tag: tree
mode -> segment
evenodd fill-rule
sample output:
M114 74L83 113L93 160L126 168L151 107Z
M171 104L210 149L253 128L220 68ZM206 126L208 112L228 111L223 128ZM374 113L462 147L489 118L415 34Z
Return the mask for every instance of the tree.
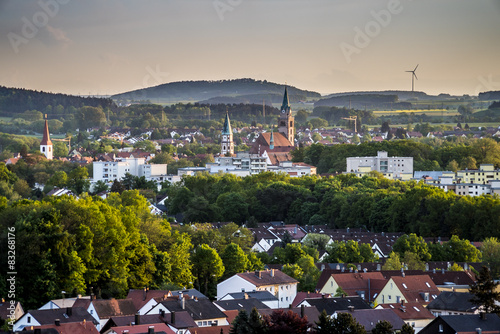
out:
M461 239L457 236L453 235L449 241L444 244L444 248L446 249L449 254L448 258L444 260L452 260L458 262L481 262L481 252L466 239Z
M383 321L378 321L371 333L374 334L390 334L394 333L392 324L386 320L381 320Z
M459 170L459 166L456 160L451 160L447 165L445 169L449 171L453 171L455 173Z
M225 248L221 255L221 258L224 265L225 271L223 277L228 278L238 273L244 272L249 266L249 262L247 257L244 252L239 245L233 243L229 243Z
M347 313L336 313L333 317L332 321L332 325L333 329L329 332L332 334L342 334L346 333L357 334L366 334L365 328L361 325L353 318L351 314Z
M424 261L428 261L431 259L431 255L428 249L428 246L423 237L418 237L414 232L409 235L405 234L396 240L393 246L393 251L399 253L400 256L404 256L405 251L409 251L418 255L420 259Z
M457 110L459 114L463 116L463 121L466 122L472 114L473 110L471 106L472 105L460 105Z
M96 194L100 194L98 193L106 191L108 190L108 186L104 181L100 180L98 180L94 186L93 193Z
M306 317L302 318L296 313L290 310L286 311L279 309L272 312L272 314L268 316L264 316L264 321L266 324L268 334L280 334L284 333L305 334L307 333L309 327L308 322Z
M405 267L405 269L412 270L425 270L425 263L419 258L418 254L413 253L407 250L404 254L403 261L402 261Z
M169 260L171 269L170 276L170 282L178 286L192 287L193 285L194 278L191 270L193 266L190 257L189 252L192 246L190 237L186 234L181 234L176 231L172 236L172 240L177 240L172 244L168 250L170 256Z
M262 334L266 332L265 324L261 316L258 312L256 308L255 307L251 310L250 314L248 322L249 322L250 331L249 334Z
M393 251L390 254L382 268L384 270L400 270L402 267L401 260L400 262L399 254Z
M51 185L56 187L63 188L67 185L68 181L68 175L63 171L56 171L49 179L47 182L47 184Z
M229 333L232 334L246 334L252 332L250 331L249 320L248 315L245 309L240 309L237 316L236 316L231 324L231 327Z
M295 116L295 119L297 123L304 123L306 122L308 117L309 117L310 113L304 110L299 110Z
M460 165L461 169L468 169L473 170L477 169L477 162L475 158L471 156L465 156L461 161Z
M90 186L90 182L87 168L83 167L78 167L73 169L68 176L68 187L72 190L77 194L81 194L84 192L88 192Z
M477 277L476 282L470 286L470 293L474 296L470 301L476 305L482 308L483 311L487 313L500 313L500 307L496 303L500 302L500 292L497 292L497 288L500 283L494 281L491 276L490 270L485 266L483 266Z
M244 196L240 193L234 192L229 192L220 195L217 199L216 203L218 208L220 208L220 211L223 221L231 221L240 224L244 223L248 219L249 215L248 209L249 205L246 200Z
M402 327L400 334L414 334L415 332L414 328L411 325L407 323L405 323Z
M154 143L149 140L142 140L144 141L140 141L134 144L134 148L139 149L145 152L153 153L156 152L156 147Z
M334 329L333 326L332 319L328 315L324 309L319 316L317 321L315 323L314 329L316 334L328 334L332 333Z
M311 247L317 249L318 251L325 250L326 246L330 239L328 235L316 233L308 233L304 239L302 241L303 244L309 247Z
M198 289L201 290L202 283L204 288L203 294L209 295L208 283L214 283L223 276L225 269L222 260L216 250L205 244L200 244L193 252L191 259L193 266L192 271L198 282Z
M498 239L494 237L486 238L483 242L481 249L483 260L490 268L492 276L497 278L500 273L500 243Z

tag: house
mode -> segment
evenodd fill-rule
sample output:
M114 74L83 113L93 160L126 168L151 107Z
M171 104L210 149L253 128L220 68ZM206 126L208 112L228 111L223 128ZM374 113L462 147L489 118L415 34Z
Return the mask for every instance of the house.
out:
M215 301L212 303L222 311L235 310L239 310L243 309L250 313L253 308L260 309L266 309L270 308L257 299L253 298L247 298L241 299L223 300Z
M335 312L348 310L353 309L371 309L370 305L363 300L359 297L340 297L330 298L323 297L319 298L307 298L297 305L301 308L303 304L306 308L310 307L314 307L321 313L324 309L328 315L333 315Z
M272 246L276 242L280 241L280 238L271 231L266 228L262 227L252 228L248 229L253 233L255 239L255 243L252 247L251 250L258 252L267 252Z
M440 291L428 275L407 275L403 272L401 276L394 276L390 277L378 296L376 297L375 302L377 304L382 304L401 303L404 299L405 303L412 302L418 302L423 305L427 305L439 295Z
M208 298L196 289L188 289L171 291L169 290L151 290L147 288L142 289L130 289L126 299L131 299L138 313L142 315L146 314L150 310L154 307L161 301L166 300L169 298L177 298L181 294L184 296L202 298Z
M296 296L291 305L293 306L291 307L296 307L302 303L306 298L320 298L324 296L326 298L333 298L333 295L327 294L318 293L302 292L298 292Z
M378 322L384 320L389 322L393 327L393 331L400 331L405 323L401 318L399 318L396 314L390 310L386 309L351 309L347 312L341 312L351 314L356 321L365 328L366 332L369 333L373 330Z
M243 291L241 292L252 291L268 291L278 298L278 307L288 307L294 299L297 293L297 289L298 281L291 277L276 269L270 269L272 270L249 272L236 274L229 278L217 284L217 295L219 299L229 293Z
M246 297L256 299L262 302L263 304L272 309L276 309L279 308L279 301L277 297L270 292L265 290L263 291L257 291L237 292L229 293L219 299L221 301L225 300L242 299Z
M171 329L164 323L157 323L153 325L149 324L143 325L130 325L126 326L114 327L110 329L106 332L102 332L102 334L120 334L124 333L131 334L142 334L146 333L151 334L175 334L175 332Z
M399 304L382 304L377 306L376 309L388 309L392 310L395 314L405 322L413 327L416 333L418 332L433 320L435 317L428 309L424 307L419 303L411 302L407 303L403 303Z
M52 309L62 308L73 307L74 303L79 299L86 299L90 300L91 296L87 296L83 297L79 295L78 297L74 297L58 299L51 300L39 308L38 307L39 310Z
M52 324L72 323L85 322L90 324L92 323L97 326L99 324L86 309L79 307L71 307L73 308L38 310L31 310L24 314L13 326L13 331L21 331L26 327L47 325Z
M447 315L439 316L435 319L419 332L419 334L433 334L437 333L450 334L481 333L496 334L500 333L500 316L493 314L485 314L483 313L479 315Z
M225 325L229 324L226 319L226 315L208 299L197 299L196 297L192 299L187 299L182 296L177 300L169 300L161 302L146 314L161 314L162 316L167 313L187 311L196 323L198 327Z
M45 331L53 330L56 334L99 334L99 332L93 323L88 323L90 322L82 321L84 322L64 323L54 324L38 326L33 326L34 333L37 333L38 329L42 334Z
M111 317L102 328L101 333L105 333L114 327L120 327L132 325L140 325L167 324L169 328L177 334L189 334L189 328L193 328L197 326L193 319L186 310L180 312L176 312L160 314L142 315L137 314L133 316L125 316Z
M318 285L317 287L321 293L329 293L334 295L337 293L338 289L343 291L348 296L358 296L369 303L375 299L382 289L387 281L383 276L381 272L355 272L351 273L341 273L331 274L322 287Z
M479 314L480 310L478 306L469 301L473 296L468 292L442 291L440 295L428 305L427 304L427 309L435 316L446 315L469 314Z
M291 236L292 242L301 242L303 238L307 235L307 232L301 227L296 224L292 224L294 225L274 226L270 227L269 229L281 240L283 240L284 235L287 233Z
M12 322L12 323L19 319L24 313L24 311L20 303L15 301L6 301L2 298L0 301L0 319L1 319L5 320L8 324L8 322Z
M83 307L99 322L98 329L100 330L108 320L109 318L113 316L134 315L137 311L132 300L130 299L115 299L113 298L108 300L86 299L78 299L74 304L73 308L78 307Z

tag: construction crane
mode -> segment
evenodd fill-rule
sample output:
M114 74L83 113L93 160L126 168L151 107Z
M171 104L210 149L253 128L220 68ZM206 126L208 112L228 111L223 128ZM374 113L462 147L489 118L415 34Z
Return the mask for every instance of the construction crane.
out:
M354 132L357 133L356 123L357 117L358 116L350 116L348 117L343 117L341 118L346 120L353 121L354 121Z
M71 151L71 145L70 147L71 137L66 137L68 138L60 139L53 139L53 138L50 140L55 141L59 141L68 142L68 153L72 152Z

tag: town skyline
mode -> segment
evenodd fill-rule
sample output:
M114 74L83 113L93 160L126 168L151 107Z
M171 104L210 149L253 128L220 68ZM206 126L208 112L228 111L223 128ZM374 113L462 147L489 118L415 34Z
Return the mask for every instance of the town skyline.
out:
M406 72L420 64L416 72L415 90L434 95L442 93L475 95L483 91L500 90L500 73L494 58L500 50L498 40L500 5L497 1L468 2L464 0L439 2L423 1L344 1L334 2L319 0L313 2L276 0L270 1L150 1L146 4L117 1L91 1L83 3L59 0L46 0L38 2L4 1L0 3L0 50L2 85L77 95L110 95L175 81L250 78L281 83L325 94L350 91L411 90L411 74Z

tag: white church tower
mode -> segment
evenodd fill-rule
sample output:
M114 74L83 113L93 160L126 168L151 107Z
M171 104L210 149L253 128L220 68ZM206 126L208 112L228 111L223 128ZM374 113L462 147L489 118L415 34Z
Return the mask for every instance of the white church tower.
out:
M48 126L47 115L45 115L45 122L42 141L41 140L40 147L40 152L43 153L48 160L52 160L53 158L53 146L50 137Z
M221 133L221 156L232 155L234 154L234 150L233 135L228 114L228 112L226 112L226 117L224 123L223 129Z

